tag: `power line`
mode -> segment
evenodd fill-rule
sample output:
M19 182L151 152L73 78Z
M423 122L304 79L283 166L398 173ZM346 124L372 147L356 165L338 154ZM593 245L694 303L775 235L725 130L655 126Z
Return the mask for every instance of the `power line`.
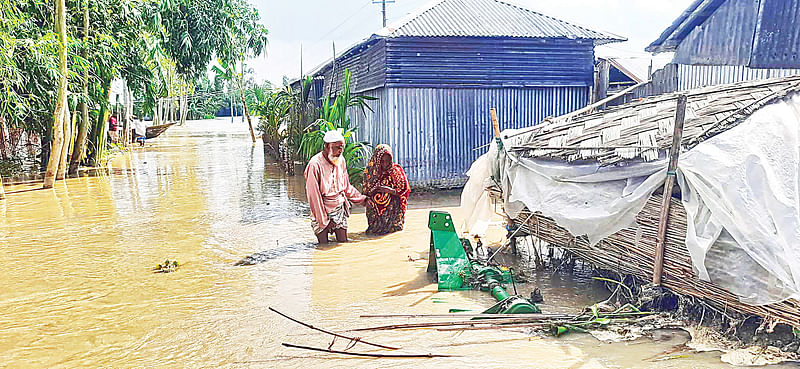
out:
M347 18L325 34L317 40L314 42L317 43L324 39L329 35L335 31L340 27L349 21L354 17L362 10L372 3L371 0L365 4L361 7L355 11L348 17Z

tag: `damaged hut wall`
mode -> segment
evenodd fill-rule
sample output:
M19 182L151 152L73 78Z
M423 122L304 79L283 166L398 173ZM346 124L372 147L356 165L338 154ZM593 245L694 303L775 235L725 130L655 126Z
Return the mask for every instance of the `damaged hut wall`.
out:
M387 143L392 146L396 161L403 166L412 185L428 187L453 187L462 185L466 180L465 174L474 160L487 151L486 148L473 150L490 142L493 136L489 109L496 106L501 129L528 127L537 124L547 117L561 115L580 108L587 104L589 87L542 87L536 88L483 89L447 88L384 88L363 92L380 100L369 102L372 109L364 114L351 110L352 122L358 125L357 138L374 144Z
M593 40L557 38L472 37L400 37L386 39L386 87L476 88L587 86L592 85L594 59Z
M555 221L538 213L531 214L527 209L520 213L514 222L522 228L523 234L531 235L553 246L565 249L600 269L622 274L635 276L642 281L649 281L652 275L661 207L661 197L654 195L649 198L647 204L637 216L635 224L609 236L595 245L591 245L585 236L575 237L567 230L557 225ZM718 308L722 311L732 310L761 316L779 322L794 326L800 326L800 301L790 299L767 305L751 305L741 302L737 296L715 284L698 279L692 266L691 259L685 244L686 226L686 212L680 200L672 198L669 213L670 225L666 236L664 253L663 286L679 293L703 299L709 304Z

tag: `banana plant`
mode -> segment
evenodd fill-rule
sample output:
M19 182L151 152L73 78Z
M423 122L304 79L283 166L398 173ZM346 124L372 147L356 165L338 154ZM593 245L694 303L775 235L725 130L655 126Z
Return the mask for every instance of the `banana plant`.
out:
M284 124L291 107L291 101L286 91L280 90L272 90L265 88L253 88L252 91L255 96L256 104L253 111L258 114L260 118L257 128L261 134L265 145L271 148L277 159L280 159L281 145L285 138L287 132L284 128Z
M324 100L319 119L307 128L307 132L303 134L300 147L300 151L307 160L322 150L324 145L323 138L325 132L336 129L341 130L345 140L345 147L343 155L346 161L351 182L359 183L372 146L367 141L355 141L356 127L351 127L351 122L347 110L350 106L362 111L371 110L367 102L377 98L363 95L352 96L350 92L350 85L351 75L349 70L345 70L342 88L336 95Z

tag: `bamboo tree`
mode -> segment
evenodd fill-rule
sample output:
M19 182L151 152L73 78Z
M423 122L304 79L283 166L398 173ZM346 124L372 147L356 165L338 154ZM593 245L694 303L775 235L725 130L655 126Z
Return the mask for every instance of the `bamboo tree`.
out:
M44 180L43 188L52 188L54 184L57 171L64 142L64 128L65 124L64 111L66 103L67 83L66 37L66 17L65 0L55 0L55 13L56 27L58 35L58 44L59 64L60 74L59 78L58 95L53 116L53 133L51 143L51 148Z
M104 154L107 140L108 121L110 113L108 103L111 93L111 81L108 80L103 83L102 89L104 98L104 102L101 106L98 114L93 137L94 151L91 157L91 164L94 166L100 165Z
M80 125L78 129L78 134L74 146L69 167L69 176L75 176L81 161L85 155L89 124L89 116L88 105L85 103L88 98L89 74L89 68L85 68L83 76L83 98L80 103L81 116ZM84 44L88 44L89 22L89 0L84 0L83 5L83 40ZM83 58L87 59L87 49L85 45L82 54Z

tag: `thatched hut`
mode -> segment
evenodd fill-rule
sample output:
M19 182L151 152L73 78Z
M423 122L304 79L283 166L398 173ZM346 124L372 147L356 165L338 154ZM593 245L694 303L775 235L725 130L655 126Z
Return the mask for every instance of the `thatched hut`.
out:
M800 328L800 122L800 76L704 88L653 97L598 112L554 118L528 129L503 131L489 153L474 162L461 204L474 215L466 224L468 231L479 234L492 201L500 203L505 214L522 232L569 251L598 268L631 275L648 282L653 279L660 224L666 224L661 284L677 293L697 297L722 311L734 311L761 316L768 322L781 322ZM685 115L676 170L668 170L676 118L677 101L681 95L686 96ZM665 190L673 196L662 196L666 177L676 176L677 187ZM668 213L662 214L665 201L671 204Z

